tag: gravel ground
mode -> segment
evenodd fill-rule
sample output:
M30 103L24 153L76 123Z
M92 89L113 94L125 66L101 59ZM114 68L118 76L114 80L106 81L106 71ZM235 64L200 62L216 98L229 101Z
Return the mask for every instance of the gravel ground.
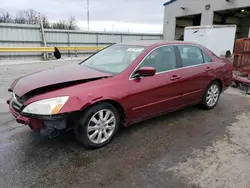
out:
M26 126L17 124L8 110L5 101L8 97L7 89L15 78L33 72L56 66L74 63L80 60L70 60L68 61L58 61L45 63L1 65L0 72L0 187L6 188L19 187L74 187L113 188L117 187L160 188L198 187L205 188L221 187L230 188L245 188L250 187L250 135L250 97L236 90L231 88L222 95L217 107L209 111L201 110L195 107L191 107L150 120L120 130L114 140L106 147L96 150L86 150L76 143L73 133L67 132L54 139L44 138L33 132Z

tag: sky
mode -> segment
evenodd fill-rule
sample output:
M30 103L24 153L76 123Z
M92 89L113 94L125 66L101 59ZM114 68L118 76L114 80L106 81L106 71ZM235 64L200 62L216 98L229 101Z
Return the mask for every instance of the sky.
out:
M162 33L163 24L164 8L163 4L169 0L89 0L90 6L90 30L97 31L105 31L133 32L156 33ZM52 21L68 19L70 16L74 16L80 29L87 30L87 0L1 0L1 8L10 12L14 14L21 10L30 9L34 9L39 12L46 15Z

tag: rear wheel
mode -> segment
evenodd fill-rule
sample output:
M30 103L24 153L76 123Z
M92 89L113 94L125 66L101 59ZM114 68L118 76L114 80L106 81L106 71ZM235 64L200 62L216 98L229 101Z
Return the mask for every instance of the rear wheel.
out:
M84 112L83 116L81 117L80 122L76 126L74 131L77 139L84 147L91 148L99 148L104 146L110 142L117 131L120 120L120 117L118 112L114 106L108 103L100 103L98 104L93 106Z
M214 108L217 104L220 96L221 90L219 83L215 81L213 81L208 87L206 90L202 99L201 106L206 109L210 109Z

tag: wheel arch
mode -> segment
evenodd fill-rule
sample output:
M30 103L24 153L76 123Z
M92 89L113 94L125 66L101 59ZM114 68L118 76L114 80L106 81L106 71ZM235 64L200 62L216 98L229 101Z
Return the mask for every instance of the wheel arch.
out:
M224 91L223 90L223 83L221 79L215 79L211 81L210 84L213 82L217 82L219 84L220 88L220 92Z
M102 99L89 104L87 107L83 108L82 109L83 112L87 110L93 106L97 105L101 103L108 103L114 106L117 110L119 114L121 119L119 120L121 121L120 124L124 126L126 125L126 113L125 109L121 103L114 99L110 99L109 98L105 99Z

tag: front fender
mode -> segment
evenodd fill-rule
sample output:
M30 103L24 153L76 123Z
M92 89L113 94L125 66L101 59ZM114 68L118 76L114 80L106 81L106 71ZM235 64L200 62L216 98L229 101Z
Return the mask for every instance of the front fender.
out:
M106 97L100 96L95 96L92 94L90 94L83 98L77 97L70 97L66 104L63 107L60 111L60 113L68 113L78 111L82 111L90 106L91 106L99 102L107 100L111 100L120 103L118 98L110 96L104 96Z

